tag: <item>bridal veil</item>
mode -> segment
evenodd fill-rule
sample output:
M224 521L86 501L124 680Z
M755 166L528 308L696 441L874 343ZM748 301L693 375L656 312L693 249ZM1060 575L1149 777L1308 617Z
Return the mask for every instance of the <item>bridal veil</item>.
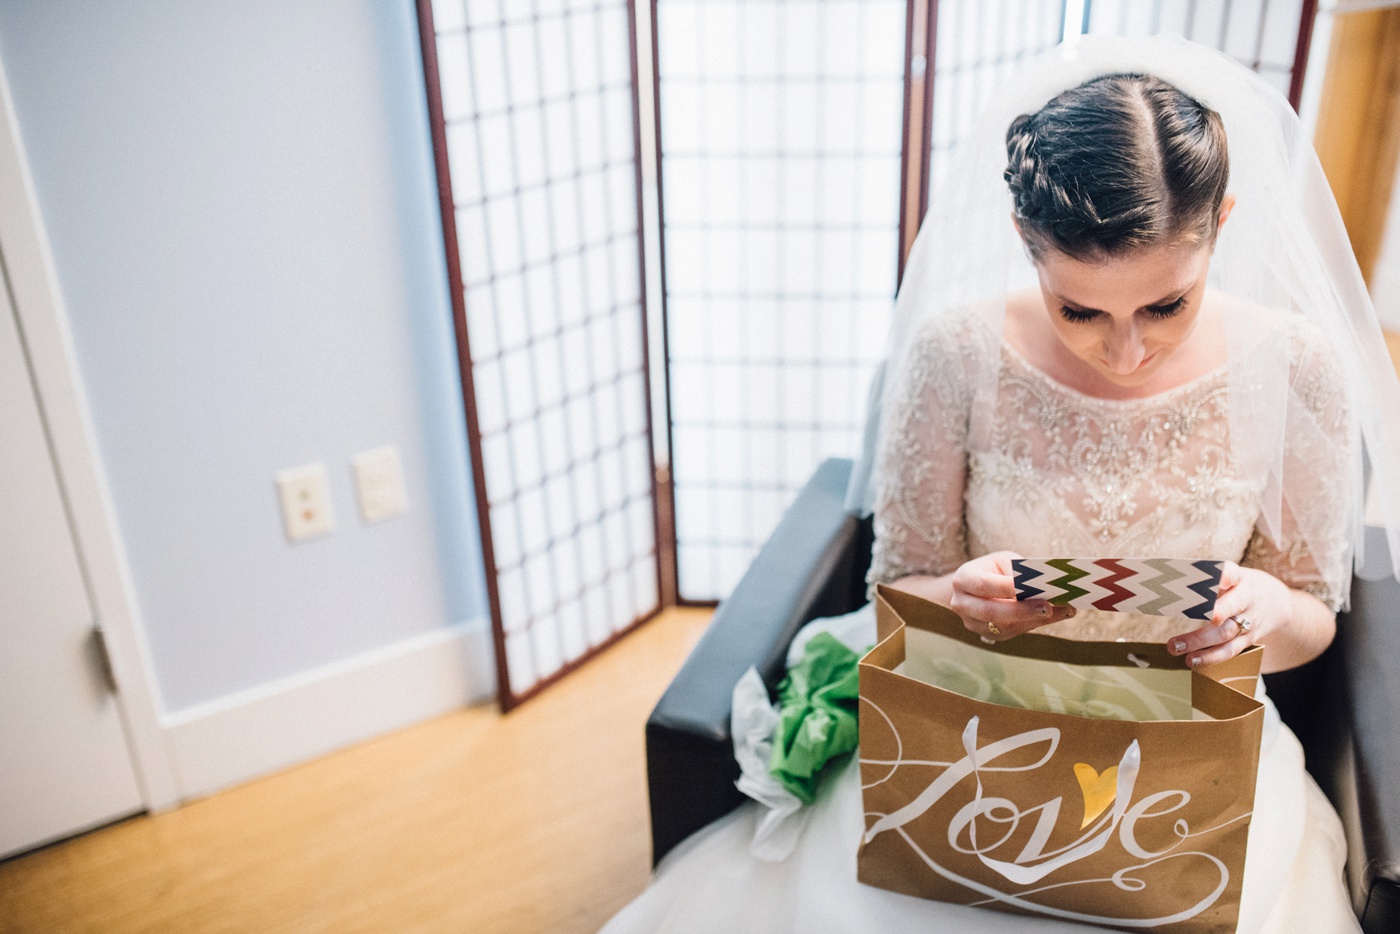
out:
M1387 531L1394 571L1400 574L1400 387L1337 206L1310 141L1286 98L1255 73L1215 50L1177 37L1160 36L1146 39L1084 37L1042 55L999 91L946 163L906 264L891 330L882 388L876 387L882 414L890 411L911 363L918 335L933 317L974 306L1000 335L1005 295L1037 283L1035 270L1011 221L1012 201L1004 178L1007 128L1017 115L1036 111L1059 92L1103 73L1144 73L1162 78L1222 115L1230 159L1228 190L1238 200L1215 245L1208 286L1236 300L1227 324L1230 453L1238 471L1264 480L1258 527L1266 536L1300 550L1334 538L1342 522L1355 559L1360 561L1367 483ZM1316 424L1316 406L1308 406L1306 381L1290 380L1289 315L1303 317L1329 338L1345 380L1352 444L1329 459L1316 457L1318 445L1336 445L1336 427ZM969 445L985 440L998 389L995 363L973 367ZM869 511L880 479L879 443L867 443L851 498ZM1302 490L1339 487L1349 508L1343 516L1315 509ZM1337 464L1339 475L1308 478L1289 474L1322 463ZM1350 579L1336 582L1345 600Z

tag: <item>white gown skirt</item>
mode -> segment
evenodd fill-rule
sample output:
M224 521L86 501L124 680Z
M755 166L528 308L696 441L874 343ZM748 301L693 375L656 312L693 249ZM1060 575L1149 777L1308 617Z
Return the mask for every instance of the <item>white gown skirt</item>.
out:
M854 755L831 765L795 851L785 862L764 862L749 854L761 808L752 801L687 838L663 859L647 889L603 927L603 934L722 932L726 934L778 934L938 932L1055 932L1103 930L1058 920L1021 916L915 898L863 885L856 880L856 850L864 827L857 760ZM1268 699L1254 812L1250 828L1239 932L1279 934L1351 932L1359 931L1344 884L1345 840L1337 813L1305 770L1300 742L1281 721Z

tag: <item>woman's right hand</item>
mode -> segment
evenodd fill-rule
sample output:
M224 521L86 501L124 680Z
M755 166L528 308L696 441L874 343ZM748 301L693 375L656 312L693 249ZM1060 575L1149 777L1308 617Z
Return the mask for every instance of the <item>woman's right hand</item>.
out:
M948 606L962 618L966 627L989 642L1004 640L1045 625L1073 617L1077 613L1073 607L1053 605L1043 599L1017 601L1011 561L1022 556L1012 551L997 551L965 562L950 577L951 592Z

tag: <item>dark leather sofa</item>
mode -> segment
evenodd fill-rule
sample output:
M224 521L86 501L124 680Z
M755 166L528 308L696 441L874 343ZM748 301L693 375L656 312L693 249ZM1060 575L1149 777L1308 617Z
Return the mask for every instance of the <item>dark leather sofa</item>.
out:
M787 646L800 626L814 617L844 614L864 604L872 535L869 520L860 520L846 512L845 497L852 466L849 460L831 459L820 465L729 598L719 605L712 622L652 712L646 726L646 738L654 864L689 834L731 810L745 800L733 784L740 771L733 757L729 723L731 688L749 665L755 665L771 691L782 677ZM1366 934L1400 933L1400 584L1389 575L1389 552L1380 530L1368 529L1366 564L1353 582L1351 610L1339 620L1339 637L1321 658L1299 669L1266 676L1267 687L1282 716L1303 742L1309 770L1337 808L1347 832L1349 881L1358 917Z

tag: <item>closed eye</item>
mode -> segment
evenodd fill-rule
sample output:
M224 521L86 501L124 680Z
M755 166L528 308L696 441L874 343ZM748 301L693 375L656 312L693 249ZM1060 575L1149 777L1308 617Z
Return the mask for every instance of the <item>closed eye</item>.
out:
M1169 318L1179 312L1185 303L1185 295L1166 305L1150 306L1145 310L1150 316L1158 318Z
M1143 309L1145 313L1154 318L1169 318L1177 314L1184 306L1186 299L1184 295L1174 301L1164 305L1147 306ZM1086 323L1096 318L1102 313L1096 310L1088 309L1074 309L1062 304L1058 310L1062 317L1070 323Z
M1071 323L1084 323L1092 320L1100 314L1099 312L1090 310L1078 310L1062 305L1060 309L1061 316Z

